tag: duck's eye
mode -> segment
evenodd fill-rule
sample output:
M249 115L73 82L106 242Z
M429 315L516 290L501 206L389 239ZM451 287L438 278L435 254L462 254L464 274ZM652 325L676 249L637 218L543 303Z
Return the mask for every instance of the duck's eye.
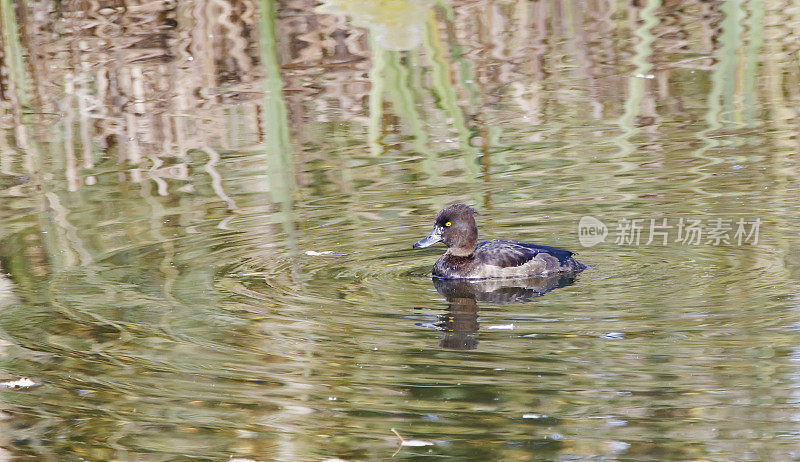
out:
M448 221L449 222L446 222L444 226L446 227L450 227L452 224L452 223Z

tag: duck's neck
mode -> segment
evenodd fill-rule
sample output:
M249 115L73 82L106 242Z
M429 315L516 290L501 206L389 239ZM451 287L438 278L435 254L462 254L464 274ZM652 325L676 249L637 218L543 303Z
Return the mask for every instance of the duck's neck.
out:
M460 257L468 257L473 254L475 249L475 245L470 246L448 247L447 254Z

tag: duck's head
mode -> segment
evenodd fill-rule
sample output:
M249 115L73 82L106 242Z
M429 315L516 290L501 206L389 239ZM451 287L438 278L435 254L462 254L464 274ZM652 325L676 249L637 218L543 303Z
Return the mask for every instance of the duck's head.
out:
M471 207L465 204L459 203L443 208L436 216L432 231L424 238L414 244L413 248L423 248L441 242L448 246L448 253L458 256L467 256L472 254L477 243L478 235L477 227L474 217L477 212Z

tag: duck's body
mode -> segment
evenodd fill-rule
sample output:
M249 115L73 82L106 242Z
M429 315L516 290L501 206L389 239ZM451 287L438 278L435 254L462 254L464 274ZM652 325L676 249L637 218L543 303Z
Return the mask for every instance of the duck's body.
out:
M449 249L434 265L432 274L438 278L453 279L521 278L559 273L577 274L587 267L572 257L573 253L565 249L507 240L493 240L477 244L477 226L474 219L475 210L464 204L454 204L437 213L433 229L429 235L414 244L415 248L425 247L442 241Z
M508 240L493 240L477 244L472 254L468 256L459 256L446 253L434 264L432 275L448 279L461 278L472 279L495 278L516 278L565 272L574 273L581 271L587 267L572 257L572 252L558 248Z

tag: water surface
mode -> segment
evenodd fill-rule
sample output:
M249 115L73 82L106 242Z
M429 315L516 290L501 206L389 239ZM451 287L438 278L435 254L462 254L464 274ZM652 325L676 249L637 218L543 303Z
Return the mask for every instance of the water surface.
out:
M400 459L501 460L792 460L798 458L798 310L799 244L796 20L789 9L752 2L615 3L511 2L400 3L378 11L347 2L214 2L178 1L124 7L38 2L4 10L0 124L0 380L32 379L38 386L0 389L0 455L7 460L373 460ZM444 288L428 276L443 248L411 249L411 244L428 233L435 211L458 200L478 208L481 237L529 240L574 250L591 268L572 280ZM605 242L583 247L577 223L591 215L608 226ZM680 220L702 223L698 241L678 238ZM736 239L737 221L760 223L758 237ZM634 219L642 228L638 243L623 232ZM713 238L714 223L730 225L722 240ZM669 225L649 242L651 222Z

